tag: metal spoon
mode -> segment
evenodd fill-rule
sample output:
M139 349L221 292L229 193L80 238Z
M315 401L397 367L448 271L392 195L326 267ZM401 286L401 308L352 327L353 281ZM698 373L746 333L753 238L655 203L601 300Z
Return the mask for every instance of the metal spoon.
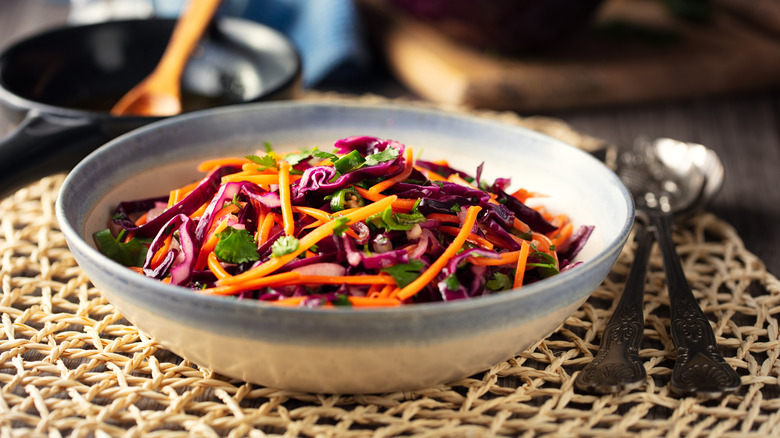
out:
M169 116L181 113L180 80L188 59L196 44L202 35L220 3L222 0L190 0L186 9L178 20L165 51L154 71L119 100L111 110L111 115Z
M684 395L695 394L712 398L737 389L740 385L739 377L718 352L713 332L692 294L671 238L672 214L678 217L689 215L701 209L719 190L722 185L724 173L722 164L714 152L701 145L685 143L670 139L658 139L651 143L643 140L638 142L633 152L624 153L620 158L618 173L634 195L638 210L638 223L636 231L638 245L634 263L622 297L605 330L598 355L578 376L575 384L580 390L599 393L609 393L639 386L645 379L645 371L637 357L644 324L642 310L644 280L653 230L659 242L667 274L671 305L672 335L678 354L672 377L671 387L674 392Z

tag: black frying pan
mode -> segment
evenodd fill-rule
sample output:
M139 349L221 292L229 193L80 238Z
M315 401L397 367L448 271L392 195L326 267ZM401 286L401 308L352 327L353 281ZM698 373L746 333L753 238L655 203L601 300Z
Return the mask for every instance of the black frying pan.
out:
M58 28L15 43L0 53L0 103L8 118L18 125L4 138L0 139L0 196L6 196L22 186L53 173L68 170L93 150L118 135L160 119L156 117L127 116L117 117L109 114L109 110L122 96L154 69L166 46L176 20L151 19L146 20L114 21L89 25ZM215 22L206 33L190 59L182 79L182 98L183 112L218 106L292 97L299 84L301 69L300 58L291 43L280 34L260 24L240 19L226 18Z

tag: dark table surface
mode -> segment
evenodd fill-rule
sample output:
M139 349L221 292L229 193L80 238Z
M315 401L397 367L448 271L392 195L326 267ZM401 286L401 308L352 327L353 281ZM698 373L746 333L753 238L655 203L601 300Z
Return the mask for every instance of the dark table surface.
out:
M691 99L683 101L591 109L581 109L544 114L562 119L579 131L618 145L630 145L637 136L656 137L669 137L704 144L715 150L723 160L726 170L726 180L722 190L709 207L711 211L735 227L748 249L764 261L772 274L780 275L780 192L777 181L780 164L780 89L746 94ZM67 3L38 0L1 0L0 5L0 47L42 29L65 23L68 14ZM376 65L367 76L352 83L322 89L361 93L366 92L393 97L416 97L393 79L381 65ZM7 121L0 120L0 133L6 133L10 128Z

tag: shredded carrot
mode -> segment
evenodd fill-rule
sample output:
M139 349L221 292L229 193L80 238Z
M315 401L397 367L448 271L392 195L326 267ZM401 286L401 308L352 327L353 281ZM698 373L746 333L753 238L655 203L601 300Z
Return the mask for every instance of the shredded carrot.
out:
M486 239L479 236L473 233L469 233L465 241L467 241L484 249L491 250L495 247L491 242ZM456 227L446 226L440 226L439 229L443 232L450 235L455 236L461 231Z
M167 208L171 208L172 207L177 203L178 203L181 198L182 192L181 194L181 189L174 189L169 192L169 197L168 201Z
M285 298L275 301L268 301L268 303L278 306L285 307L298 307L308 297L302 296L297 296L295 297L291 297Z
M412 148L407 146L404 155L405 163L403 171L399 174L378 183L369 188L368 192L374 195L382 194L380 193L398 182L408 179L413 170L413 162L414 160Z
M284 282L283 285L313 284L360 285L395 285L395 281L392 277L385 275L364 275L342 276L330 276L308 275L303 275L298 278Z
M397 285L396 287L395 284L386 284L381 290L378 295L378 298L388 298L395 288L396 289L397 289Z
M463 186L471 188L477 189L477 187L471 183L470 183L463 178L458 174L456 173L452 173L447 177L447 181L450 182Z
M207 236L201 248L196 262L194 268L196 270L202 270L207 264L209 255L214 249L219 239L217 235L227 227L227 222L223 221L219 221L212 229Z
M268 239L276 219L275 219L278 215L273 212L268 212L260 226L257 235L258 235L257 240L258 245L264 244Z
M224 285L235 284L254 279L263 277L275 271L296 257L327 236L332 234L334 229L340 222L336 220L332 220L311 231L300 239L298 249L288 254L278 257L273 258L253 268L242 273L229 278L217 280L217 284L221 286ZM360 208L344 216L348 219L348 225L364 219L374 214L381 212L394 201L398 198L394 195L385 198L379 201Z
M404 211L408 211L412 210L417 202L417 200L413 199L404 199L395 197L397 198L392 205L393 209ZM385 195L377 194L371 194L368 190L355 186L356 191L364 198L369 200L373 202L377 202L387 197Z
M478 206L469 206L465 219L460 231L441 256L426 269L419 277L399 291L397 295L399 299L405 300L413 296L434 279L449 261L464 244L476 220L477 215L482 208Z
M169 250L172 242L173 236L173 232L165 238L163 246L158 249L153 256L150 263L152 268L157 268L161 264Z
M414 169L418 170L420 172L427 178L432 181L446 181L446 178L439 174L431 170L424 168L416 166L414 166Z
M375 298L364 297L354 296L349 296L348 299L353 307L382 307L397 306L401 305L401 301L397 299L393 298L383 298L379 297Z
M452 215L440 213L432 213L425 217L430 220L438 220L445 223L460 223L460 218L456 215Z
M215 253L212 251L208 253L207 259L207 263L210 271L214 274L217 279L226 278L231 276L221 265Z
M227 285L222 285L210 288L204 289L197 291L205 294L218 295L233 295L248 290L258 289L269 286L277 285L300 276L299 272L287 272L279 274L270 275L260 278L256 278L250 281ZM233 279L238 276L228 277L228 278Z
M211 160L207 160L200 163L197 167L198 171L203 172L209 172L217 168L228 165L242 166L242 165L247 163L251 163L251 161L245 158L239 157L229 157L225 158L220 158Z
M527 258L530 250L530 244L524 240L521 244L521 248L519 252L515 273L513 284L513 288L516 289L522 287L525 270Z
M216 223L229 214L236 213L242 208L235 204L231 203L218 211L214 214L213 219L213 223L217 224Z
M294 225L293 212L291 206L290 170L290 164L286 161L281 161L280 163L278 180L282 214L285 235L289 236L293 236L294 232Z
M513 223L513 228L514 228L524 233L526 233L530 231L530 226L529 226L517 218L515 216Z
M565 223L562 227L558 229L557 234L554 234L551 240L552 244L557 248L564 243L571 237L573 230L573 225L570 223Z
M471 257L467 258L468 262L475 265L490 266L496 266L512 264L516 263L518 258L520 254L520 250L515 251L511 251L500 253L500 257L496 259L485 257Z

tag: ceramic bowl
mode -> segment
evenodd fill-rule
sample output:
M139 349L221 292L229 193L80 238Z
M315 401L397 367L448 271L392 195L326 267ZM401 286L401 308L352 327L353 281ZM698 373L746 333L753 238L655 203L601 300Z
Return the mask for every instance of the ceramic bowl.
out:
M224 375L275 388L320 393L377 393L421 388L458 379L486 369L517 354L552 332L587 299L609 272L624 245L633 222L634 209L630 194L612 171L590 155L574 147L520 127L489 120L406 106L285 102L242 105L197 112L153 123L117 138L87 157L67 177L57 199L56 214L73 255L94 284L133 324L174 353ZM569 214L576 224L595 224L595 231L579 257L583 263L575 269L517 290L466 300L380 309L319 309L285 308L228 297L205 296L140 276L98 253L92 242L92 232L104 228L119 201L157 196L200 177L194 165L207 158L254 153L269 141L277 152L317 146L329 152L335 140L354 135L368 135L393 139L414 147L426 159L448 159L453 166L471 172L483 161L485 178L512 177L512 186L546 193L545 206Z

